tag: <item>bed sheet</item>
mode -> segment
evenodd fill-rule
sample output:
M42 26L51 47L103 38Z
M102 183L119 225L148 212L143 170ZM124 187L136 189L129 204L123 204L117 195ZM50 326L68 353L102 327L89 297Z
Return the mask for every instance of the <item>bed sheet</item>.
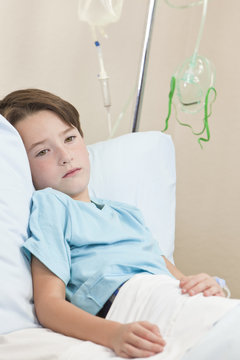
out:
M222 318L212 328L202 339L197 345L184 355L183 360L240 360L240 346L239 342L240 336L240 305L231 310Z
M228 299L217 297L205 297L200 294L193 297L181 294L178 281L165 275L154 275L144 274L135 276L122 286L108 314L107 318L115 321L128 322L139 320L146 320L157 323L163 336L167 343L164 351L150 358L157 360L181 360L185 353L200 342L204 336L216 322L240 304L240 300ZM87 341L82 341L55 333L46 329L41 328L37 329L27 329L0 336L0 360L90 360L94 359L103 360L107 359L120 360L110 349ZM187 360L195 360L190 358Z

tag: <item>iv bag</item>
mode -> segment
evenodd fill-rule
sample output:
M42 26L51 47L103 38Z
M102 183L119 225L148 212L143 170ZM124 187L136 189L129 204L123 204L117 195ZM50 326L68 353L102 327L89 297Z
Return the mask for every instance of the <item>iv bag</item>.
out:
M214 87L215 81L215 69L213 64L205 57L201 56L197 56L194 60L193 57L186 60L178 69L175 75L176 79L176 84L177 96L179 101L179 105L182 111L189 113L196 113L200 111L204 108L206 95L209 88Z
M90 25L94 27L102 27L114 22L118 21L121 15L123 0L79 0L79 4L78 11L79 19L86 22Z

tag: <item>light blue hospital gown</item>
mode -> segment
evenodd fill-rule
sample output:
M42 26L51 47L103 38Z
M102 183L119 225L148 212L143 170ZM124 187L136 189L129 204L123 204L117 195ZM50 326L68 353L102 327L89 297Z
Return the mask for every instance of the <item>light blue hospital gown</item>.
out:
M89 313L97 314L115 290L124 282L139 273L166 274L172 277L167 269L158 244L153 238L149 230L144 223L143 217L138 209L130 205L113 201L96 199L91 200L95 202L86 202L75 200L63 193L50 188L38 191L33 194L30 220L29 224L30 236L22 247L30 262L31 254L36 257L50 270L66 284L66 296L69 301Z

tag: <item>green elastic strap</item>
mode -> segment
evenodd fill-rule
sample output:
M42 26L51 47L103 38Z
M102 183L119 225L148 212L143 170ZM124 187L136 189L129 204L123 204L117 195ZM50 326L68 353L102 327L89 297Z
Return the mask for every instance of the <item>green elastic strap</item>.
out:
M200 132L195 132L190 124L182 122L178 119L176 106L173 102L173 104L175 111L175 116L178 123L183 126L188 127L190 128L193 134L198 136L202 134L203 134L203 133L205 130L205 125L203 128Z
M210 87L207 92L206 97L205 95L204 113L204 117L203 122L204 120L204 126L201 132L194 132L191 125L179 121L176 110L175 108L176 116L176 118L180 125L186 126L190 128L191 128L193 134L198 136L202 134L206 129L207 137L205 138L202 137L197 140L202 149L203 147L200 141L208 142L210 139L210 134L208 122L208 118L211 116L212 112L212 105L216 98L217 93L215 88L214 87ZM164 132L168 129L168 122L171 115L172 103L172 101L175 89L176 83L176 78L173 76L171 79L170 85L169 100L168 109L168 113L167 117L165 121L165 126L164 130L161 131ZM215 95L214 99L213 100L210 104L210 112L208 115L208 110L209 96L211 91L213 91Z
M201 147L202 149L203 147L200 141L208 142L210 139L210 134L208 122L208 117L211 116L212 112L212 105L216 98L217 93L215 88L214 87L210 87L207 92L205 99L204 114L204 129L206 129L207 137L208 138L202 138L202 137L198 139L198 142ZM213 101L211 102L210 107L210 112L208 115L208 104L209 96L211 91L214 91L215 96Z
M168 122L171 115L172 101L175 89L176 82L176 78L173 76L171 79L170 85L169 100L168 109L168 113L167 117L165 121L165 126L164 130L161 131L164 132L168 129Z

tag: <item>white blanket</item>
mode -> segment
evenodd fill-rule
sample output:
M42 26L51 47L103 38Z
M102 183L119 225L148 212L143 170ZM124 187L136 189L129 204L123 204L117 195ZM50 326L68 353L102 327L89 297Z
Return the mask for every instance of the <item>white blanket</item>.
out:
M220 297L205 297L201 294L191 297L187 295L182 295L179 286L180 282L165 275L145 275L137 275L123 285L112 306L107 317L109 319L126 323L141 320L147 320L158 325L161 333L167 343L163 352L153 356L152 359L161 360L180 360L186 352L189 349L199 342L206 333L213 325L217 321L225 314L239 304L240 300L228 299ZM96 359L101 360L109 359L118 360L122 358L116 356L113 351L102 346L86 341L82 341L55 333L46 329L40 328L38 329L27 329L0 336L0 360L91 360Z

